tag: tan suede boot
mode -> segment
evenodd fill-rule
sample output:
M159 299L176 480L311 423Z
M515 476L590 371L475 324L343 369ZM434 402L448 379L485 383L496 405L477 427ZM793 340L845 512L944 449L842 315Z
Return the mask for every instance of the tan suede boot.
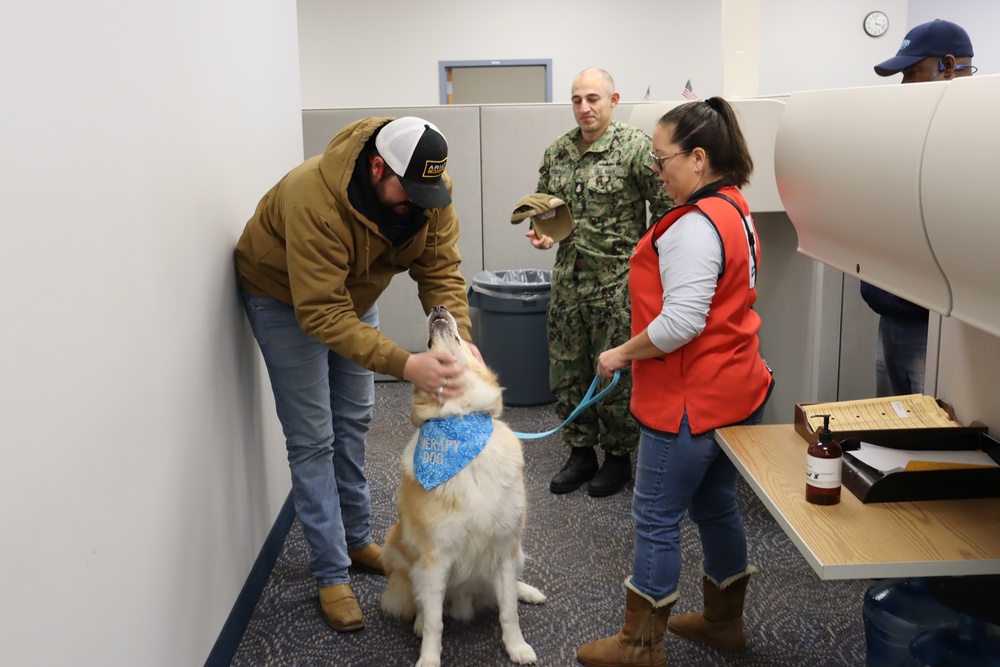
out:
M577 659L587 667L665 667L667 663L664 639L668 616L678 597L675 593L657 602L634 588L630 577L625 583L627 588L625 622L620 632L616 635L585 644L578 651Z
M385 569L383 561L383 549L379 544L372 542L364 548L352 551L348 551L348 555L351 560L352 565L362 570L372 573L385 575Z
M741 652L746 649L746 637L743 619L743 609L746 590L750 575L758 570L751 565L747 570L720 583L703 572L704 612L679 615L669 620L670 631L683 637L704 643L724 651Z
M340 632L352 631L362 629L365 625L361 609L348 583L329 586L319 586L318 588L321 610L324 621L332 628Z

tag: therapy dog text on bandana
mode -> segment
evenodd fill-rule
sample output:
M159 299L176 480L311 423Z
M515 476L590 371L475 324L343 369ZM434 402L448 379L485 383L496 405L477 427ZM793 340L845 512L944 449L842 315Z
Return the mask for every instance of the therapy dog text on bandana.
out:
M492 416L488 413L475 413L468 415L431 419L420 426L417 445L414 454L414 473L416 478L426 490L431 490L453 477L482 451L493 432Z

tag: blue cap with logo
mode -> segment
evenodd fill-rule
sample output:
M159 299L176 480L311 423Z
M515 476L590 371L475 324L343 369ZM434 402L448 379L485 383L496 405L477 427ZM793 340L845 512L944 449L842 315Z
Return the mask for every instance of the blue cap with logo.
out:
M957 58L974 56L973 49L968 33L961 27L954 23L936 18L935 20L916 26L907 33L895 57L889 59L875 66L874 71L881 76L890 76L916 64L928 57L939 57L951 54Z

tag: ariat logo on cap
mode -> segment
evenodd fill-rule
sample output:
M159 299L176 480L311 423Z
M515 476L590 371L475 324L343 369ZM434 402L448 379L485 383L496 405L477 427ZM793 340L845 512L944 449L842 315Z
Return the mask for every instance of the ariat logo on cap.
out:
M422 174L422 178L439 178L445 169L447 158L440 160L427 160Z
M416 206L424 209L444 207L452 203L449 185L444 175L448 154L447 140L431 122L417 117L408 116L391 120L381 127L375 139L375 146L386 163L398 177L403 190Z

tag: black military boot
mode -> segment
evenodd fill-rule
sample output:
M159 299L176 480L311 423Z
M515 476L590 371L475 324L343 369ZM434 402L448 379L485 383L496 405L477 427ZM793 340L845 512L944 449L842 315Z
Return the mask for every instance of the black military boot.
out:
M550 491L555 494L567 493L575 490L594 477L599 467L596 453L592 447L573 447L569 458L559 473L554 476L550 483Z
M617 455L606 453L603 465L591 481L588 488L588 494L593 497L602 497L612 495L620 491L631 479L631 462L629 454Z

